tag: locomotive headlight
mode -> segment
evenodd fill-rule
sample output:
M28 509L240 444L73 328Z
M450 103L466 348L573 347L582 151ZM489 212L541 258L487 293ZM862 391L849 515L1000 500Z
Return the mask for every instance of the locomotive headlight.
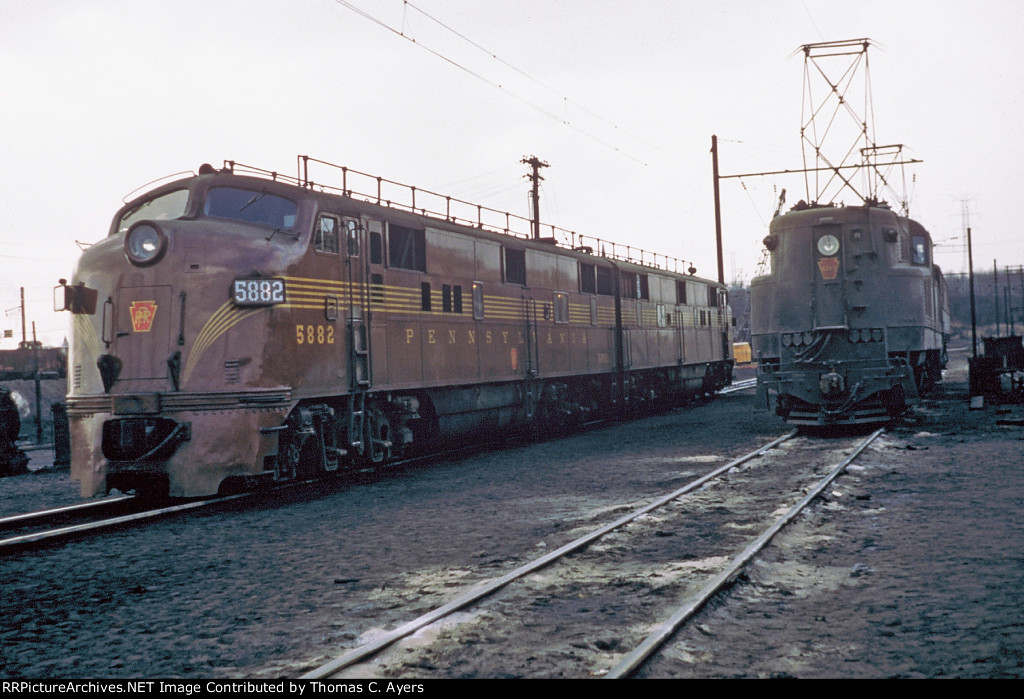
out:
M167 248L167 240L165 235L154 223L143 221L137 223L129 229L125 237L124 247L126 255L132 263L142 266L153 264L161 258Z
M840 245L838 238L832 234L827 234L818 239L817 248L820 254L824 256L833 256L838 252Z

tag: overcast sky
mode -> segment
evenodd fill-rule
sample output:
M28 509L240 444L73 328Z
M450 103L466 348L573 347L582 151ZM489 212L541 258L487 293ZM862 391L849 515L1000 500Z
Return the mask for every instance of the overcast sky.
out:
M977 270L1024 263L1024 238L1016 221L1022 150L1020 118L1024 111L1024 4L1013 1L898 0L847 2L832 0L416 0L411 6L399 0L0 0L0 328L12 328L20 341L19 288L23 286L42 340L58 345L67 333L68 316L52 312L52 286L72 272L81 244L103 238L113 214L131 190L163 176L230 159L294 174L299 153L527 216L525 155L549 161L541 196L542 220L571 230L691 260L701 276L716 276L710 142L718 134L722 175L801 167L802 57L793 52L806 43L869 37L875 142L906 144L905 155L924 161L908 170L910 211L941 245L937 259L946 271L964 271L963 228L969 214ZM726 277L753 277L780 188L788 188L788 206L806 196L802 178L764 177L722 181Z

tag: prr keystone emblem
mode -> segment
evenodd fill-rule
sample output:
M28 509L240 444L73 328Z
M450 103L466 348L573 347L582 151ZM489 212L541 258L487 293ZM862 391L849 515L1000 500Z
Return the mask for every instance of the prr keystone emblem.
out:
M831 257L829 258L822 258L818 260L818 265L823 279L828 280L832 280L836 279L839 265L839 258Z
M130 310L131 321L134 332L150 332L157 308L155 301L136 301L131 303Z

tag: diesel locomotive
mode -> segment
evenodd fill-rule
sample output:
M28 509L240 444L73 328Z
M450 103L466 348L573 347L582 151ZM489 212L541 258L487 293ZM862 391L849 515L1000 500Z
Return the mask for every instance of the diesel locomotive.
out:
M752 351L758 363L758 401L766 408L773 397L776 412L794 425L833 425L884 422L898 415L941 380L949 334L948 298L945 280L934 260L931 236L918 222L894 212L883 203L869 199L861 206L808 205L803 202L773 219L764 242L770 257L770 271L751 281Z
M85 250L70 281L57 287L72 324L68 371L72 474L86 496L112 489L178 497L209 495L224 489L370 466L455 442L488 442L512 433L545 433L594 417L656 405L670 405L719 388L731 380L731 319L724 286L695 276L693 266L550 227L551 237L518 231L525 219L301 156L296 177L229 162L165 183L128 202L114 217L107 237ZM310 180L310 167L321 168L336 180L331 186Z

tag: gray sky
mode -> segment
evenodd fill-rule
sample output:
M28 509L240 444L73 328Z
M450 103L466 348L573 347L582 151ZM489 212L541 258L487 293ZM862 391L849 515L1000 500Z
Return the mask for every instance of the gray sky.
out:
M976 270L1024 263L1024 239L1016 224L1024 87L1024 4L1010 1L660 0L415 0L277 0L0 0L0 328L13 328L19 341L18 289L23 285L42 340L57 345L66 334L68 315L52 312L52 287L73 270L79 247L105 236L113 214L131 190L160 177L228 159L294 174L299 153L527 216L524 156L535 155L549 162L541 197L542 220L568 229L692 261L702 276L715 277L710 138L718 134L722 175L801 167L802 56L792 54L803 43L869 37L878 45L869 52L876 143L905 143L908 156L924 162L910 169L910 211L941 245L936 259L948 271L964 270L962 234L966 210L973 230ZM722 182L726 278L753 276L779 189L788 188L788 206L805 197L802 179L765 177ZM417 43L379 25L345 5L353 5Z

